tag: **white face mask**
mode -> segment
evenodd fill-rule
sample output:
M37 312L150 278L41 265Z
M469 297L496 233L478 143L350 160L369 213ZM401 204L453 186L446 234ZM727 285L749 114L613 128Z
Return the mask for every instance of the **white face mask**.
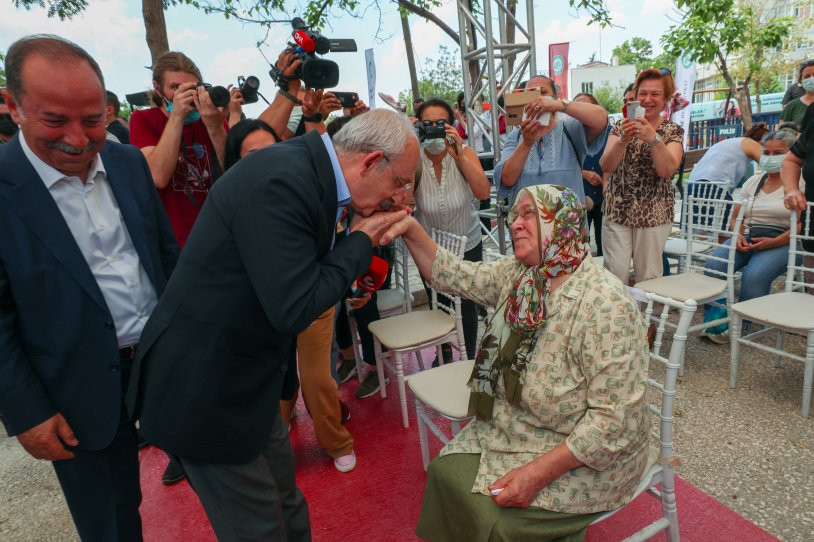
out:
M807 92L814 92L814 77L810 77L802 80L802 85L803 89Z
M781 170L781 165L786 155L776 155L770 156L766 155L762 155L759 161L759 165L765 172L770 173L777 173Z
M422 143L422 147L430 153L435 155L443 153L446 149L446 139L430 139L426 140Z

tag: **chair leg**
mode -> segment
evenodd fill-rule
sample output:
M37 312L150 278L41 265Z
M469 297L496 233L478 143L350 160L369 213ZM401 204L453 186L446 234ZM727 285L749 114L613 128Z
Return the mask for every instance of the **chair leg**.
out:
M806 360L805 365L803 390L802 413L803 417L808 417L810 413L810 407L812 391L812 380L814 380L814 331L810 331L807 337Z
M685 362L686 352L686 348L684 348L681 353L678 375L681 377L685 376L684 375Z
M348 314L348 322L350 330L356 366L357 372L357 380L361 383L363 379L363 374L362 376L364 365L362 351L360 342L358 336L358 329L355 318L350 314Z
M461 426L460 421L454 420L450 420L450 421L451 430L453 438L461 430Z
M739 361L739 349L740 345L739 341L741 334L741 328L742 320L739 314L733 313L732 316L730 330L731 351L730 364L730 388L733 389L736 387Z
M416 349L414 353L416 357L417 363L419 367L419 369L423 371L425 368L422 355L420 349Z
M438 366L442 366L445 362L442 349L442 344L437 344L436 347L437 356L436 358Z
M420 448L424 470L427 470L429 462L429 453L428 442L427 427L425 421L426 412L423 403L416 397L415 401L416 403L416 414L419 437Z
M404 374L403 367L403 353L399 351L395 351L394 353L399 396L403 423L403 427L409 427L408 412L407 406Z
M374 335L374 349L376 360L376 364L380 385L380 394L382 398L386 398L386 376L384 370L383 355L381 344L378 339Z
M670 471L663 474L661 488L661 495L663 514L669 523L666 532L668 542L679 542L679 530L678 517L676 503L674 475L670 467L666 467Z
M778 329L776 339L776 347L779 351L784 349L784 343L785 333L781 330ZM781 367L781 357L779 354L775 356L775 367L777 368Z

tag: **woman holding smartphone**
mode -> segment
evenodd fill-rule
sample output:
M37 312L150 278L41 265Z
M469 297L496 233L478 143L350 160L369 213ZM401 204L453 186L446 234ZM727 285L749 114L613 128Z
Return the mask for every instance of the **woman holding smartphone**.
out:
M607 145L600 162L603 171L610 175L603 205L602 243L605 267L627 285L630 262L633 258L635 278L637 282L660 276L664 273L661 255L672 225L675 198L671 179L681 163L682 152L683 128L661 116L665 106L675 93L675 84L670 71L665 69L646 69L639 73L634 84L635 101L627 104L627 116L616 123L608 137Z

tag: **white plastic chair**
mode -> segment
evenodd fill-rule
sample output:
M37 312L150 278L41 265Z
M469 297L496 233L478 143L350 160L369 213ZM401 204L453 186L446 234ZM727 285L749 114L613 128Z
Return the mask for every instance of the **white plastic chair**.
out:
M638 485L633 498L645 493L660 500L662 504L662 516L656 521L647 525L624 540L630 542L637 542L647 540L659 532L664 530L668 542L678 542L680 538L675 493L674 466L680 465L680 459L675 453L673 446L673 413L678 373L683 359L687 336L693 316L697 308L696 302L690 298L681 302L648 292L645 314L646 321L657 320L658 324L656 337L650 353L651 370L647 383L648 387L660 395L660 405L652 404L648 405L652 413L659 418L658 429L651 433L658 448L658 459L646 472ZM670 312L679 312L679 319L668 357L661 355L664 333L669 323ZM659 382L653 376L653 367L657 362L665 366L663 381ZM604 514L595 520L593 524L599 523L621 510L624 506ZM654 318L654 305L660 306L660 314Z
M727 305L731 306L734 301L734 260L736 252L736 239L742 223L744 213L740 212L731 231L723 222L722 217L727 209L731 211L736 202L730 200L698 197L689 192L687 206L696 212L690 212L690 218L687 222L687 236L685 240L684 272L664 277L658 277L637 283L635 287L654 294L682 302L689 299L695 299L700 305L705 303L726 308L716 300L725 297ZM731 316L727 312L727 316L708 322L703 322L690 326L689 332L698 331L724 323L729 323ZM726 263L726 272L720 272L704 269L704 263L712 260ZM727 258L721 258L713 255L714 249L719 247L727 248ZM683 375L683 359L679 375ZM731 241L728 247L724 245L727 240ZM673 323L667 322L667 326L674 327Z
M806 273L814 270L797 263L798 258L814 255L814 253L804 251L799 244L802 240L814 240L811 221L811 214L814 210L814 203L810 202L806 204L808 220L802 225L802 232L797 233L797 213L791 213L791 226L789 254L784 292L767 295L731 305L732 321L730 329L731 350L730 371L730 388L736 388L741 345L750 346L776 355L775 366L779 366L781 357L785 357L804 363L802 410L802 416L809 417L814 376L814 296L804 292L806 288L814 285L806 282ZM784 350L784 332L806 337L806 353L804 357ZM745 318L757 324L763 324L764 328L741 337L742 322ZM772 347L755 340L776 333L776 346Z
M412 308L413 297L409 287L408 264L409 253L404 242L400 237L394 241L394 249L395 253L392 278L392 288L377 291L377 304L380 318L384 318L410 312ZM364 365L363 354L358 334L358 329L353 310L350 303L346 301L348 322L352 340L356 366L357 378L361 383Z
M379 320L370 324L368 328L374 339L377 369L379 376L381 397L386 397L386 382L384 370L385 365L396 373L402 415L403 427L409 426L403 365L404 356L435 345L439 362L443 364L442 344L449 343L461 353L461 358L466 351L463 330L460 297L446 294L451 303L450 305L440 302L436 291L431 289L431 311L415 311ZM432 230L433 241L463 259L467 236L457 236L444 231ZM417 354L420 369L424 370L422 358ZM394 369L390 364L389 359L396 361ZM388 347L388 352L382 352L382 346Z
M682 272L682 263L687 253L687 225L692 218L692 206L688 204L688 195L693 194L696 198L715 199L723 199L729 187L729 182L720 182L707 181L703 182L687 182L681 202L680 221L677 236L670 236L665 243L664 252L668 258L677 259L679 263L677 271ZM691 248L696 252L709 251L710 246L706 244L700 244ZM722 223L724 213L720 212L712 217L719 228Z
M463 360L458 362L450 363L411 375L407 379L408 384L414 395L420 447L424 470L426 471L430 460L428 441L428 428L444 445L450 440L433 421L433 413L450 421L452 437L460 431L461 424L472 418L467 415L470 390L467 385L474 366L474 360Z

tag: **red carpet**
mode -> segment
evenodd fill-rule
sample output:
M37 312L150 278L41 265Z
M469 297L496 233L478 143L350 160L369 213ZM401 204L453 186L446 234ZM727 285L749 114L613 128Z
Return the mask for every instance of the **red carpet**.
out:
M316 443L310 421L301 402L298 406L298 417L292 425L292 441L296 455L298 484L308 500L314 541L319 542L381 541L392 542L419 540L413 533L417 519L426 478L422 467L412 398L408 397L411 427L402 429L395 377L392 376L386 400L377 395L360 401L352 396L358 382L354 378L342 386L341 395L351 410L351 419L347 426L354 437L358 462L355 470L345 474L336 471L330 458L324 454ZM186 542L211 541L215 538L201 505L185 481L167 488L159 481L168 458L163 452L149 446L141 454L143 501L141 508L144 525L144 537L147 542L182 541ZM676 488L682 541L738 540L744 542L772 541L777 539L680 478ZM589 529L587 540L593 542L621 540L660 516L660 502L643 494L623 510L604 522ZM431 453L436 454L441 445L432 438ZM666 540L661 534L652 540Z

